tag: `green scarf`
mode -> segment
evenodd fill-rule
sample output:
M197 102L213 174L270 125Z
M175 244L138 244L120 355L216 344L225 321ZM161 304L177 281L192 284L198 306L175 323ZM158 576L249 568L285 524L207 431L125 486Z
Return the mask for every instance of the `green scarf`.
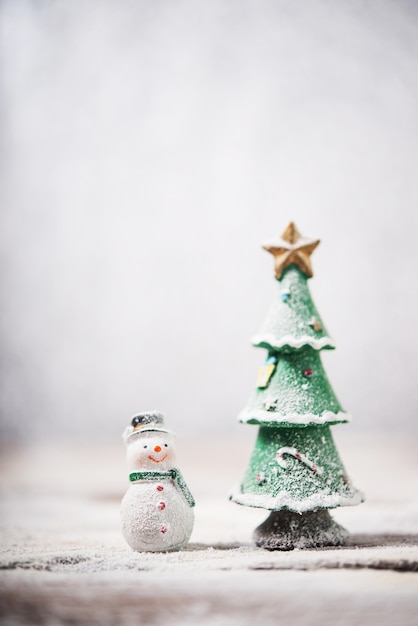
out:
M163 479L172 479L176 481L178 485L190 507L195 506L195 501L180 472L177 468L173 468L166 471L152 471L136 472L130 473L129 478L130 482L135 482L143 480L146 481L157 481Z

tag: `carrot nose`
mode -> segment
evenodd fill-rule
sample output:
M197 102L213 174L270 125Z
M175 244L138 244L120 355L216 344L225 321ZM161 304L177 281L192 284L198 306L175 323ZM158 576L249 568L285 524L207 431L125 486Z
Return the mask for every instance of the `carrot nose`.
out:
M157 444L154 448L154 451L158 453L159 452L161 451L161 447L158 445Z

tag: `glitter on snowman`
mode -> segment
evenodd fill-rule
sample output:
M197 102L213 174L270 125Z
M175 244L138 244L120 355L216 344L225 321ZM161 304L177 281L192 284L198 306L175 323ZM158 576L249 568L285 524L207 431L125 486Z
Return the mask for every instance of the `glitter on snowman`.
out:
M121 503L122 534L130 547L135 551L161 552L179 550L185 546L189 540L193 528L194 518L194 500L176 464L176 453L174 436L164 426L164 417L160 412L153 411L142 413L133 418L131 424L122 435L127 447L127 457L130 485Z

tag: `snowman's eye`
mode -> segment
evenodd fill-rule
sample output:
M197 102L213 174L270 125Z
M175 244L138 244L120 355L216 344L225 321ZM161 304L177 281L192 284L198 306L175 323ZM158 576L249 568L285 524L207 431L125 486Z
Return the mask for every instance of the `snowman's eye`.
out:
M168 447L168 444L164 444L165 447Z
M145 445L143 446L145 450L148 446L146 445Z

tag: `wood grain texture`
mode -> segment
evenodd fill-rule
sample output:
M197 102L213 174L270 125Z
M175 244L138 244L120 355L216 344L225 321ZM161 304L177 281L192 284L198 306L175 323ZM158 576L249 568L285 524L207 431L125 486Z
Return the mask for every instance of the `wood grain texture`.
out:
M0 623L8 626L49 625L211 624L230 626L251 624L261 620L263 625L335 623L415 626L418 603L418 495L415 488L417 462L413 453L414 443L389 440L356 442L348 440L338 442L355 478L367 494L367 503L333 512L335 519L352 533L343 548L270 552L256 548L251 539L252 530L266 517L266 511L238 506L227 501L228 489L240 474L252 444L242 440L231 447L230 442L183 442L180 452L181 468L196 500L196 521L190 544L180 552L157 554L133 553L125 544L119 529L119 504L127 483L123 452L118 446L42 446L2 451L0 483L1 489ZM212 458L215 444L217 464L209 469L200 458Z

